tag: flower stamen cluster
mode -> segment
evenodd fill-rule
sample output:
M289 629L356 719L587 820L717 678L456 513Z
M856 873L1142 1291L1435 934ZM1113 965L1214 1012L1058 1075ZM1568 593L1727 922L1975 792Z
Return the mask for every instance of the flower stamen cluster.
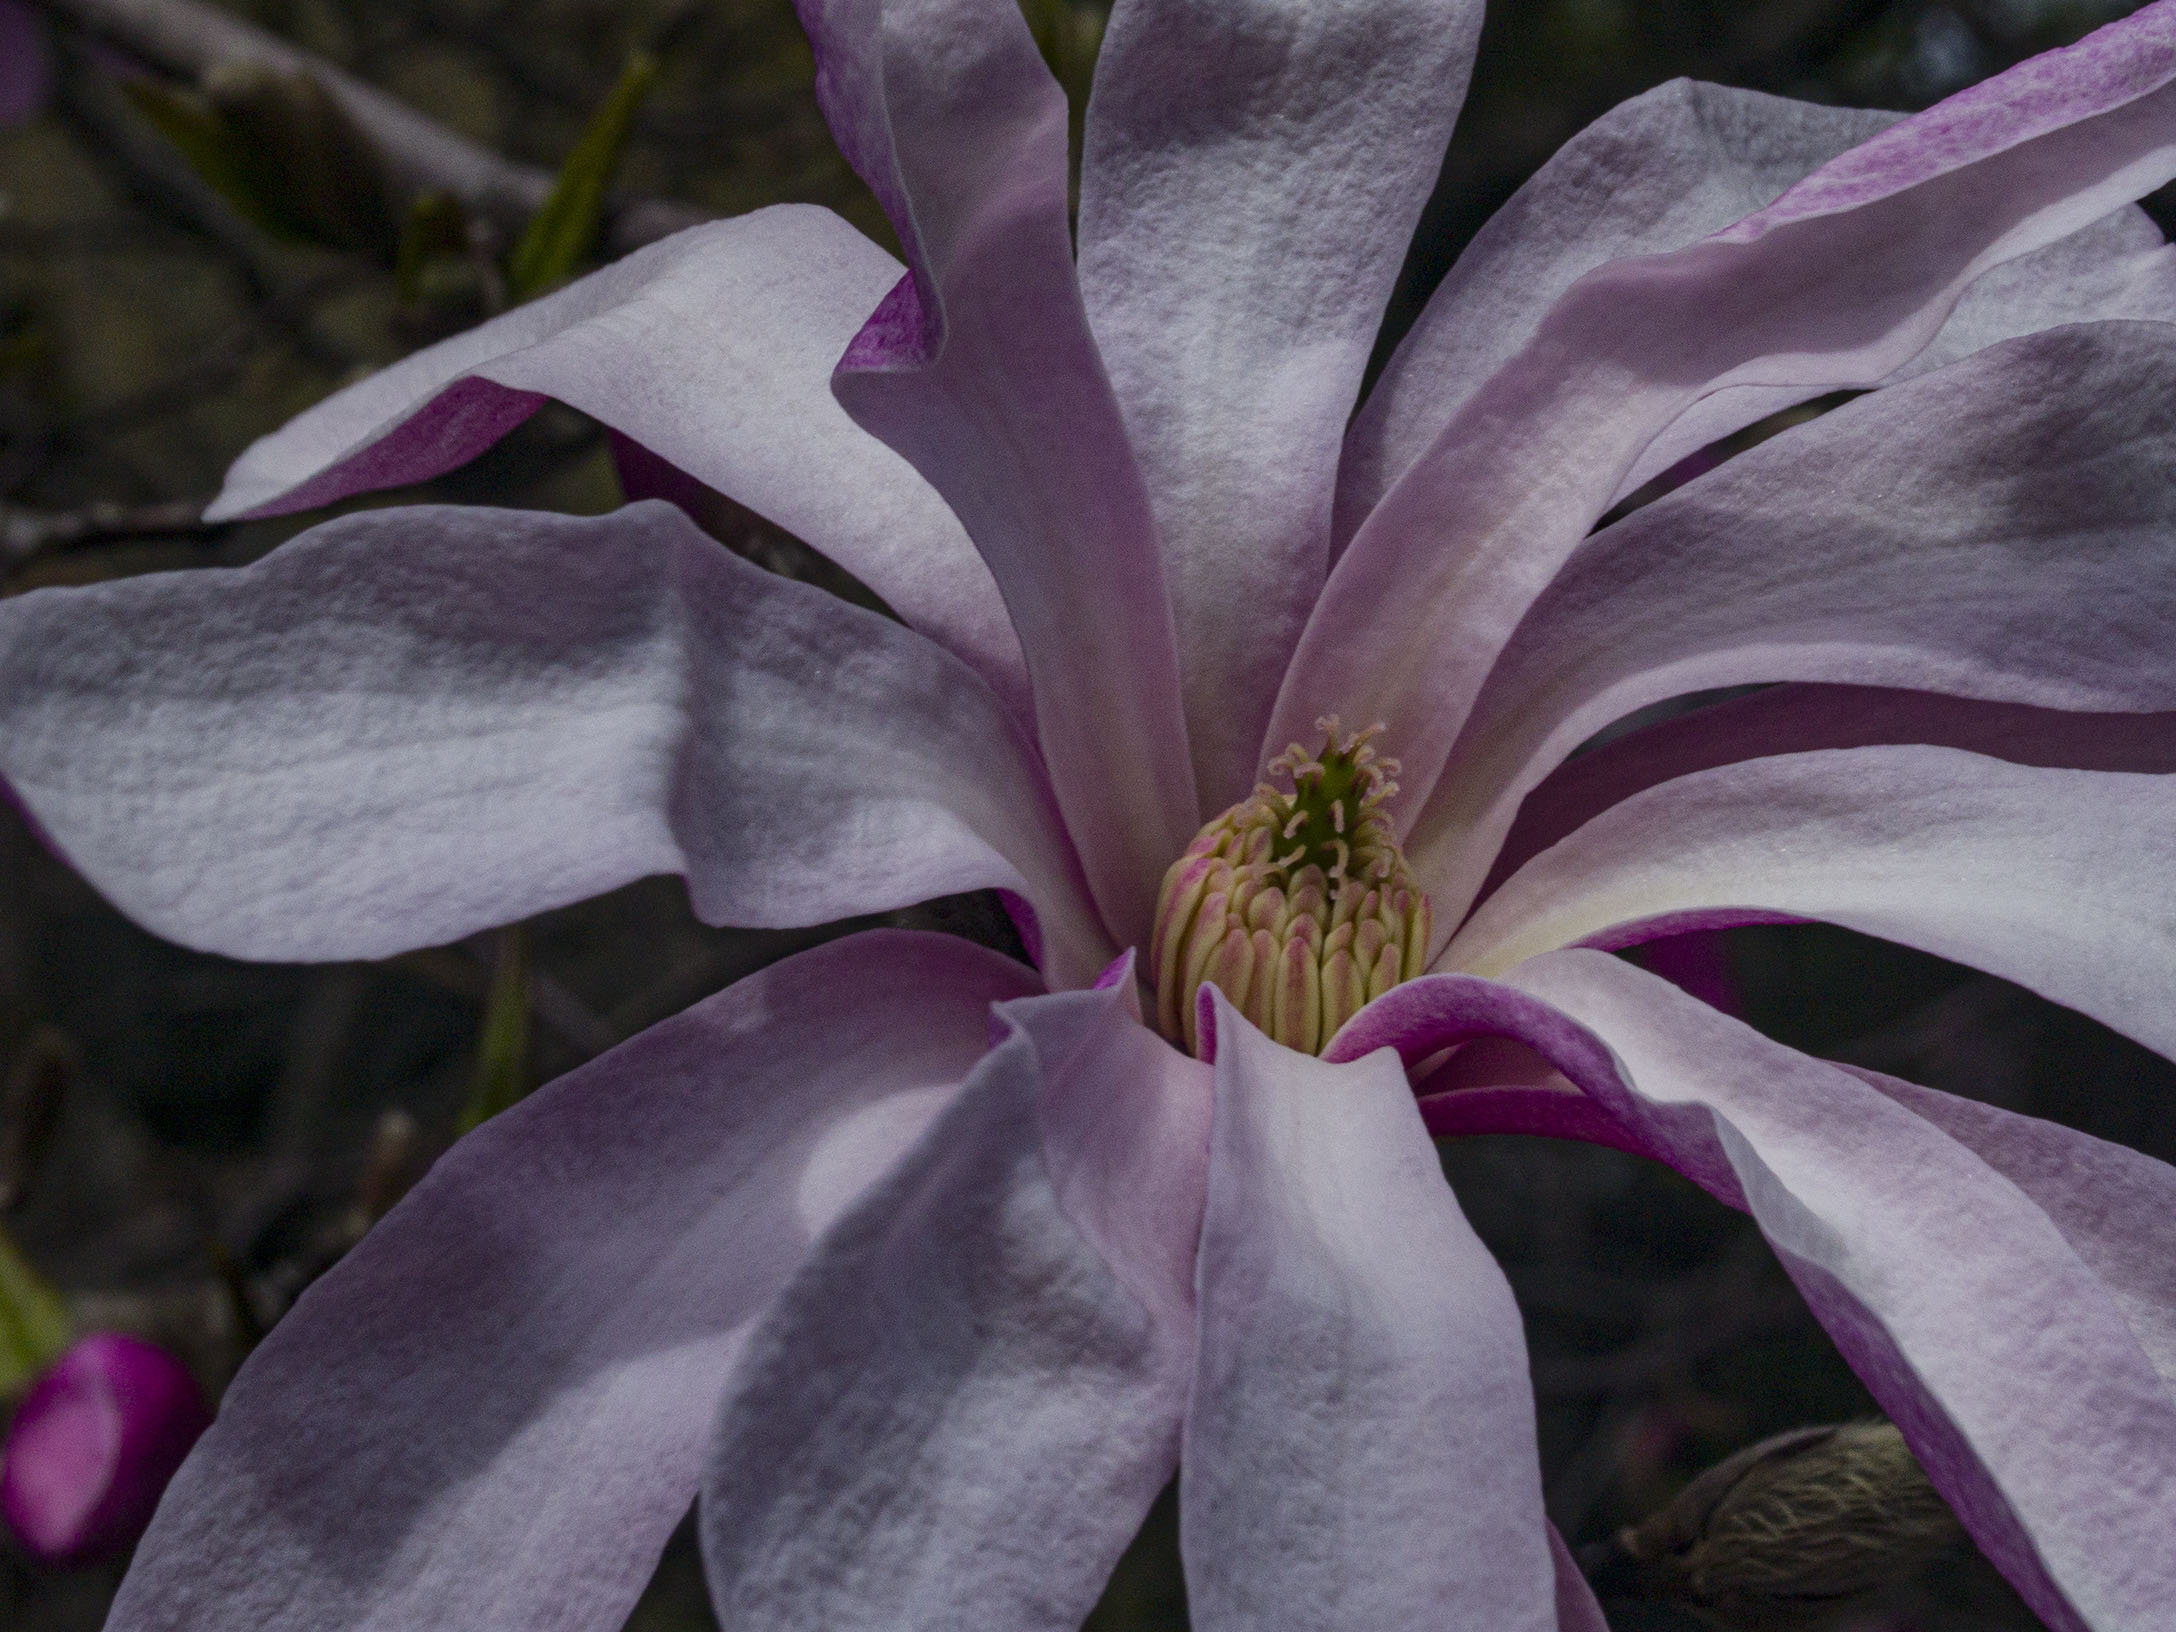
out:
M1378 757L1372 745L1380 724L1343 739L1334 716L1316 722L1325 739L1318 752L1295 743L1268 765L1267 776L1290 781L1288 793L1268 780L1204 827L1163 878L1150 954L1157 992L1158 1024L1166 1036L1198 1053L1196 995L1202 984L1214 984L1259 1030L1286 1046L1315 1055L1364 1003L1422 972L1431 928L1428 898L1414 885L1384 805L1396 792L1397 761Z

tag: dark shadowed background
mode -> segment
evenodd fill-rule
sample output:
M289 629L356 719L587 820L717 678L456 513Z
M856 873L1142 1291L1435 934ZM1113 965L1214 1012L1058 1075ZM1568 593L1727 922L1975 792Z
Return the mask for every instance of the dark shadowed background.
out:
M0 1183L21 1182L5 1224L90 1323L143 1332L177 1349L213 1390L385 1193L451 1139L472 1090L498 938L366 965L267 967L187 953L133 928L0 812L0 1077L66 1079L54 1133ZM481 294L460 284L404 306L386 269L352 254L273 243L195 182L115 86L116 58L60 36L56 98L42 117L0 138L0 592L254 559L304 523L156 532L161 506L204 501L243 445L339 385L474 316ZM1470 1216L1506 1265L1528 1319L1551 1515L1576 1543L1641 1518L1727 1452L1785 1427L1866 1416L1872 1407L1749 1225L1660 1167L1606 1150L1499 1136L1444 1148L1445 1166ZM785 0L255 0L232 8L510 157L556 168L637 45L662 64L620 170L622 188L727 214L782 200L820 201L881 236L882 219L832 147L810 95L811 60ZM1484 217L1566 137L1623 97L1680 74L1829 102L1914 108L2132 8L2120 0L1499 0L1488 21L1474 87L1391 314L1394 336ZM2176 1070L2092 1024L1987 977L1838 931L1794 926L1734 932L1730 953L1752 1019L1780 1039L2176 1157ZM529 926L530 1081L553 1075L828 930L752 934L696 924L676 880L651 880ZM595 512L620 502L603 437L578 415L550 410L481 461L416 496ZM1849 1623L1863 1632L2037 1626L1982 1563L1958 1552ZM0 1549L0 1628L36 1632L97 1627L122 1563L53 1572ZM1091 1625L1104 1632L1185 1625L1168 1500L1126 1560ZM652 1632L710 1625L697 1558L684 1528L630 1625ZM775 570L821 576L804 550L745 515L708 517L725 542ZM1001 914L970 897L898 918L1009 944ZM1618 1632L1694 1625L1678 1609L1627 1601L1609 1606Z

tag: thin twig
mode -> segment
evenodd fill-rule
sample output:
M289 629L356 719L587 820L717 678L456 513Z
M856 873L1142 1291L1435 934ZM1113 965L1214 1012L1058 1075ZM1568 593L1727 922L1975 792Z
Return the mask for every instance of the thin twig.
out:
M241 60L263 62L316 77L378 147L396 184L410 194L436 190L451 193L514 238L549 194L554 180L547 171L513 162L463 137L310 52L200 0L38 0L51 15L169 73L194 80L219 63ZM613 253L623 253L706 219L704 213L670 201L632 199L619 202L607 221L606 240Z

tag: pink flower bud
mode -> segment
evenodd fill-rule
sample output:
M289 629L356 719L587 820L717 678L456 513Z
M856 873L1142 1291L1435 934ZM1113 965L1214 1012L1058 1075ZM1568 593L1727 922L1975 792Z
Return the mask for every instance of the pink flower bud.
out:
M32 1386L14 1415L0 1466L0 1513L30 1552L48 1562L73 1561L124 1547L140 1536L170 1479L211 1418L197 1385L181 1363L161 1348L128 1336L101 1332L79 1340Z

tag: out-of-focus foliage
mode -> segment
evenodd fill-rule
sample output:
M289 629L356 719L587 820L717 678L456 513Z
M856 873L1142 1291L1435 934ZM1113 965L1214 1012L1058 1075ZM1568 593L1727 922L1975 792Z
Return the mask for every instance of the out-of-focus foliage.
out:
M457 1132L466 1133L519 1101L530 1089L530 1010L532 999L528 971L527 934L519 925L500 932L494 939L493 965L479 1028L475 1080L470 1099L455 1122Z
M14 1397L63 1352L73 1336L73 1325L61 1295L25 1258L11 1236L0 1229L0 1400Z
M642 51L631 56L620 78L560 168L552 194L534 216L508 258L506 272L510 297L519 303L565 283L589 257L598 240L604 216L607 191L619 166L634 116L657 78L657 60Z
M217 66L199 91L172 88L149 76L122 81L125 92L210 184L249 221L284 242L346 250L379 259L391 253L396 242L387 184L375 149L315 77L262 64L236 61Z

